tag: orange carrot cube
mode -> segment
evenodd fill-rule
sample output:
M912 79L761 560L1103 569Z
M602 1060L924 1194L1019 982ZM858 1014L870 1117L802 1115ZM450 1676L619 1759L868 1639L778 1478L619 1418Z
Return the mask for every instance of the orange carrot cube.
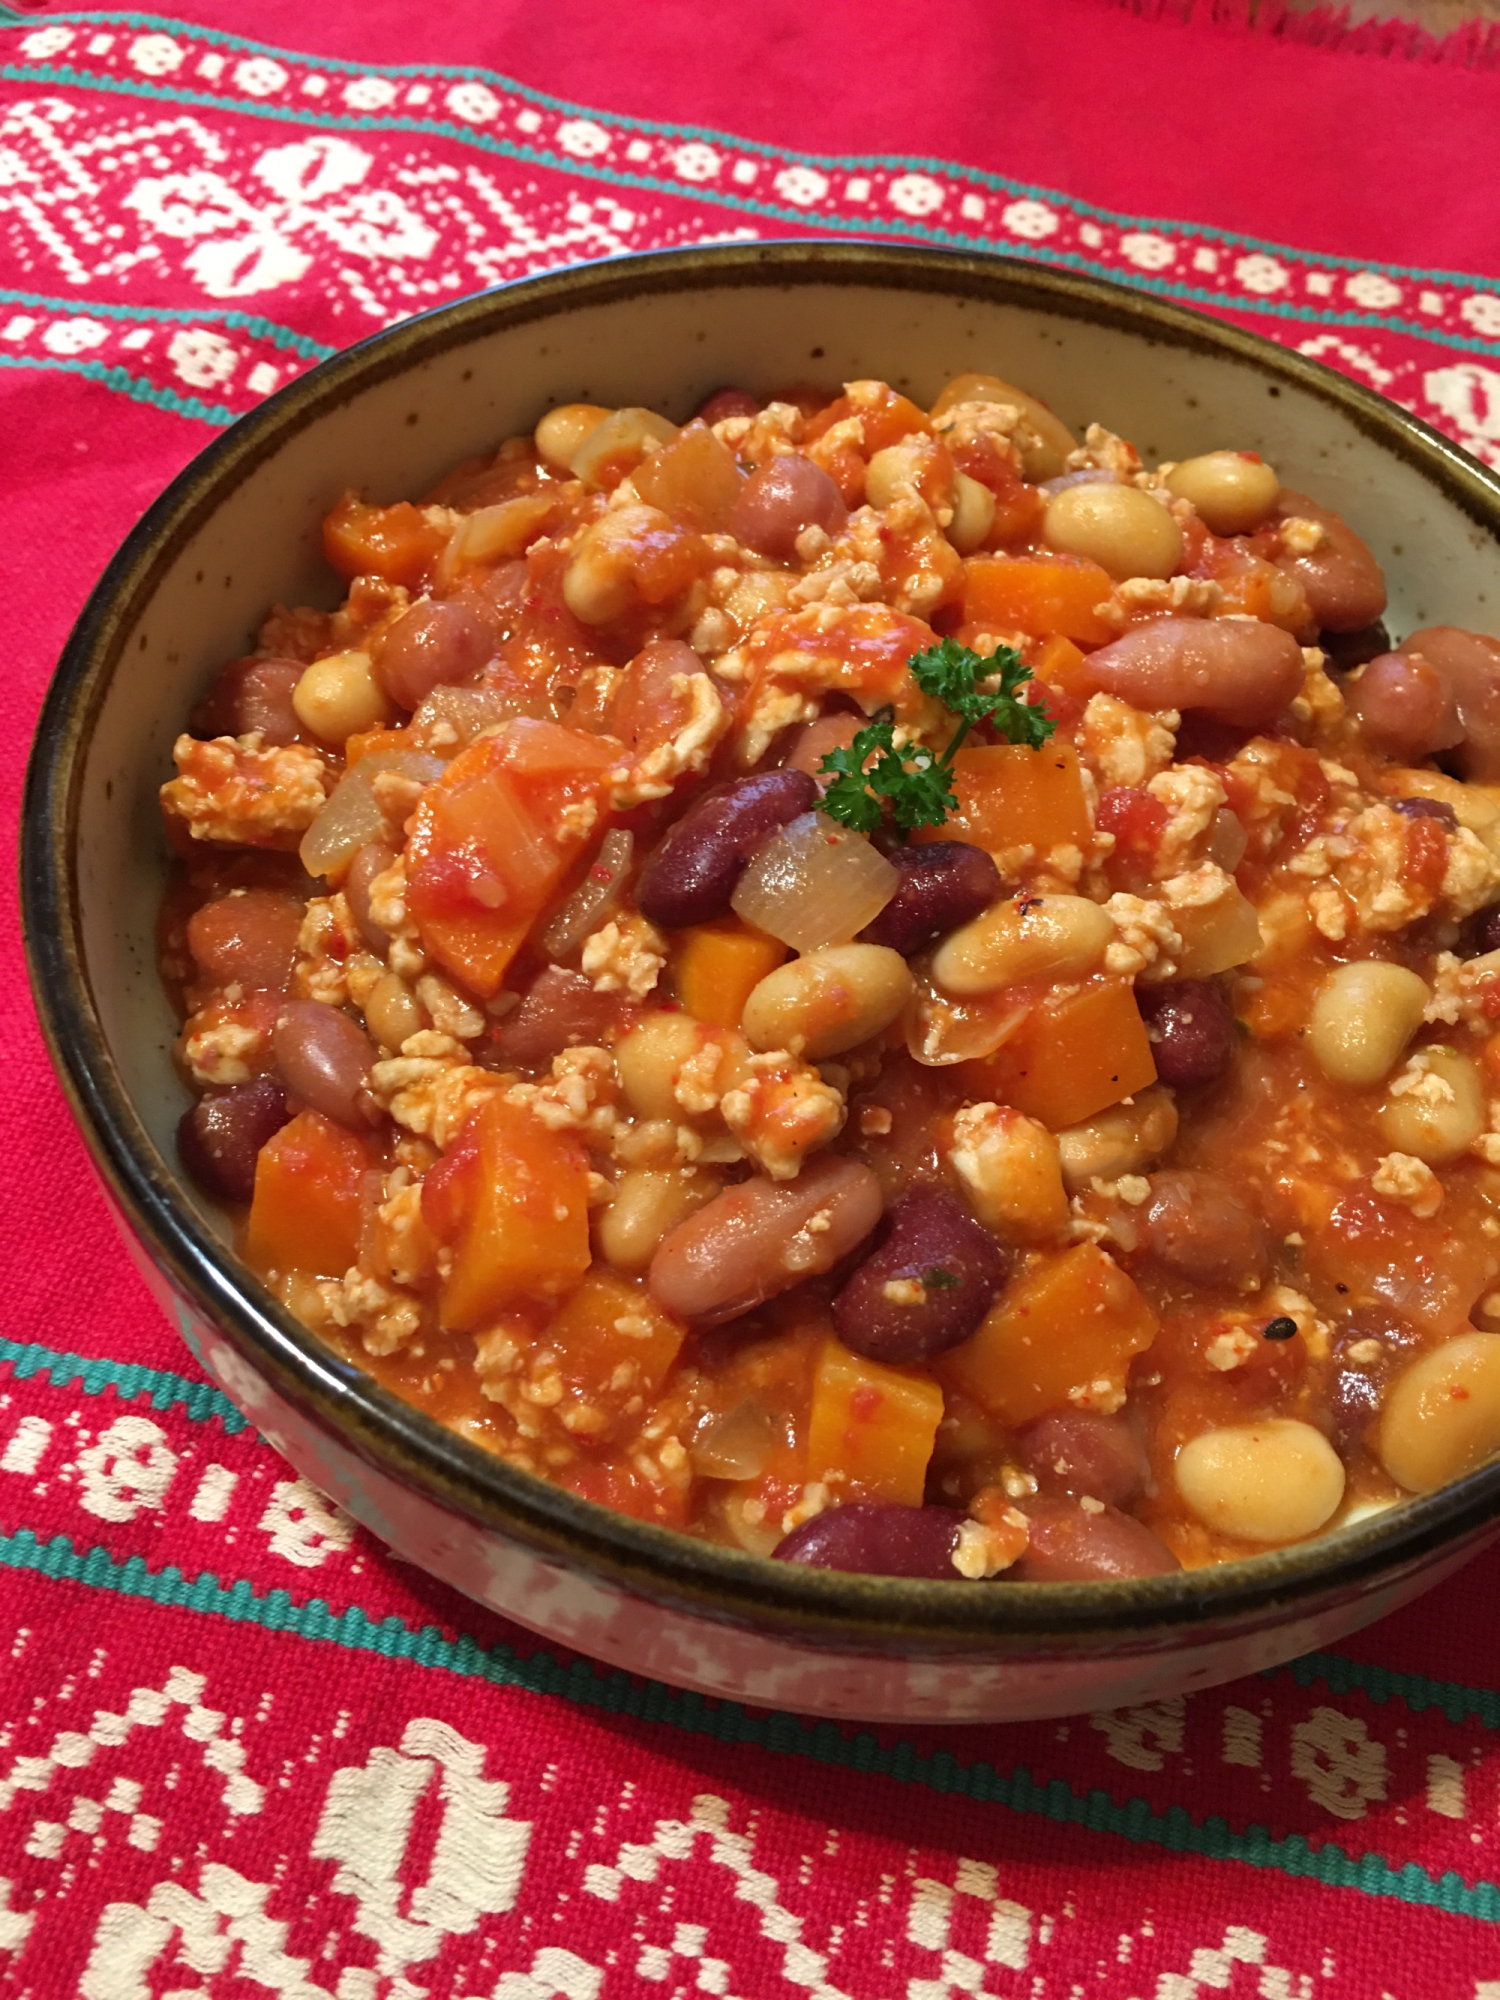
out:
M943 1390L928 1370L918 1367L890 1367L853 1354L830 1334L820 1352L815 1372L809 1431L808 1475L818 1482L837 1472L840 1497L858 1497L915 1505L923 1499L926 1471L943 1411Z
M360 1138L311 1109L297 1115L265 1144L259 1155L245 1245L248 1260L262 1271L298 1271L327 1276L342 1276L358 1260L364 1177L376 1164L370 1149Z
M527 1109L496 1096L480 1109L465 1134L478 1151L462 1224L441 1298L442 1324L456 1331L476 1331L514 1302L525 1297L555 1298L573 1289L588 1269L590 1258L587 1200L589 1171L583 1149L572 1136L550 1130Z
M966 1066L971 1092L1022 1111L1057 1132L1091 1117L1156 1081L1156 1070L1149 1040L1129 983L1106 979L1053 994L1037 1006L1010 1038L991 1055Z
M728 1029L738 1028L750 991L788 957L786 945L738 923L726 922L687 929L680 933L673 965L678 995L688 1013L707 1025Z

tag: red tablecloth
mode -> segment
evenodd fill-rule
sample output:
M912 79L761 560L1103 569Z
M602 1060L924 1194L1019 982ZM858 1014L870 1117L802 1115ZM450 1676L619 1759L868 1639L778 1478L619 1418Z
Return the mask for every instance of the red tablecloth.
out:
M125 1262L45 1062L27 1006L7 883L0 1090L8 1251L0 1420L0 1571L7 1656L0 1685L0 1985L16 1995L326 2000L624 2000L624 1996L934 2000L965 1994L1179 2000L1202 1994L1500 1998L1500 1558L1483 1561L1412 1611L1329 1655L1190 1700L1058 1724L952 1732L843 1729L707 1703L565 1658L428 1582L331 1512L196 1374ZM223 0L191 0L180 17L0 8L0 483L7 550L0 742L13 791L48 668L94 576L146 501L222 426L334 347L422 307L556 263L732 234L878 234L1003 249L1109 275L1224 312L1375 384L1500 463L1500 300L1492 155L1500 95L1493 42L1478 30L1452 42L1227 7L1074 0L828 1L607 8L592 0L260 5L251 40Z

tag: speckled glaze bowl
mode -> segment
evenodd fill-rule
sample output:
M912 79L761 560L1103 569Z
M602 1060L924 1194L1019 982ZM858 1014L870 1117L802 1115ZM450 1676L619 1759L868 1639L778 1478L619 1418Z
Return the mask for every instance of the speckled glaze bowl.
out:
M153 926L167 861L155 800L183 717L220 662L241 652L271 601L337 601L318 554L320 518L345 486L391 500L424 489L447 464L534 421L551 401L648 404L682 420L713 388L884 377L925 405L951 375L978 369L1024 383L1076 427L1098 418L1154 455L1178 457L1222 445L1261 449L1286 479L1348 514L1386 566L1397 632L1437 619L1494 630L1500 598L1500 480L1411 416L1312 361L1137 292L1013 262L894 247L809 243L711 248L623 259L531 279L409 321L319 366L224 434L153 505L110 565L73 633L46 701L29 776L22 856L35 999L52 1054L135 1257L201 1365L291 1464L403 1556L527 1627L614 1665L718 1696L836 1717L959 1722L1037 1717L1138 1702L1219 1682L1330 1644L1446 1577L1495 1534L1500 1465L1321 1539L1216 1569L1114 1584L968 1585L887 1580L781 1565L614 1515L483 1454L338 1360L274 1302L230 1251L224 1221L183 1184L171 1136L186 1099L168 1058L175 1027L154 966Z

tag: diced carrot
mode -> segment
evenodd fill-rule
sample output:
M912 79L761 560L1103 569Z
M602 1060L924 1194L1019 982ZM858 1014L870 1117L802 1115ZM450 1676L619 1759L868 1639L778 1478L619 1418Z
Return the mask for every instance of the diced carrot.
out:
M1057 1131L1079 1123L1153 1083L1157 1075L1150 1043L1129 983L1109 978L1054 994L1037 1006L1009 1039L992 1054L962 1069L971 1095L1014 1107Z
M339 1277L358 1261L363 1179L376 1163L370 1149L359 1137L309 1109L296 1116L260 1150L246 1237L246 1256L261 1271L298 1271Z
M1308 995L1302 982L1277 979L1268 975L1255 991L1243 998L1240 1004L1240 1016L1249 1032L1257 1040L1275 1040L1305 1028L1308 1014ZM1496 1067L1496 1082L1500 1085L1500 1067Z
M411 747L411 737L405 729L379 728L350 735L345 742L346 768L351 768L365 757L374 754L385 754L405 751Z
M1085 672L1085 656L1074 642L1060 633L1047 638L1041 647L1033 670L1036 678L1053 687L1086 699L1092 691Z
M685 1009L698 1020L714 1027L738 1029L746 1001L755 986L787 958L787 946L743 925L727 921L679 932L674 964L677 993Z
M856 416L862 423L866 458L910 435L931 433L931 425L927 415L905 396L881 383L878 399L857 401L847 394L836 399L808 421L804 434L804 442L814 442L837 423Z
M606 1440L640 1419L645 1406L654 1398L678 1355L687 1329L660 1308L643 1284L609 1271L591 1271L549 1324L544 1339L557 1355L557 1371L564 1386L564 1403L578 1416L589 1413L575 1434L586 1440Z
M916 1505L922 1501L927 1466L943 1411L942 1389L926 1368L890 1367L853 1354L830 1334L820 1353L815 1373L809 1432L808 1469L812 1481L826 1480L831 1472L840 1474L839 1495Z
M347 492L323 522L323 550L331 566L347 581L359 575L376 575L392 583L413 587L424 582L447 539L447 530L428 521L422 511L406 501L385 508L364 503L355 494Z
M496 1095L475 1114L470 1133L477 1145L478 1161L463 1227L453 1250L453 1265L442 1292L441 1315L444 1326L460 1332L477 1330L518 1298L556 1297L574 1288L590 1266L587 1202L588 1170L585 1154L574 1138L546 1127L525 1108Z
M1031 1265L1008 1286L971 1339L939 1358L935 1366L941 1378L1008 1426L1022 1426L1050 1409L1070 1404L1110 1408L1122 1394L1130 1361L1153 1342L1159 1322L1132 1280L1097 1245L1085 1243Z
M1098 565L1086 559L1057 556L1038 558L974 557L966 565L964 616L966 623L1045 637L1059 635L1094 646L1116 638L1118 629L1100 616L1097 608L1111 599L1113 586L1107 573Z
M1087 849L1092 831L1076 750L1068 742L1053 739L1038 749L1012 743L959 750L953 761L953 784L960 808L940 827L919 830L912 838L962 840L994 852L1029 844L1042 856L1057 846L1072 845Z
M1489 1035L1484 1044L1481 1053L1481 1064L1492 1090L1500 1089L1500 1033Z

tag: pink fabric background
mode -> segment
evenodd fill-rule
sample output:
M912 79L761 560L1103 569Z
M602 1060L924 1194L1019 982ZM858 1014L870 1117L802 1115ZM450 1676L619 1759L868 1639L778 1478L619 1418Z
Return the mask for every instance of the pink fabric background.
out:
M0 1990L28 1996L539 2000L687 1994L926 2000L966 1993L1179 2000L1198 1994L1500 1998L1500 1556L1332 1655L1180 1704L1059 1724L956 1732L836 1730L689 1701L565 1659L425 1580L331 1513L197 1377L128 1267L45 1062L27 1002L8 881L0 985L7 1301L0 1336ZM459 291L577 257L722 234L940 231L1189 293L1400 396L1487 458L1500 451L1500 324L1491 164L1500 77L1481 38L1441 51L1412 36L1319 43L1305 23L1247 29L1238 8L1135 9L1089 0L745 6L456 5L424 15L388 0L318 9L260 0L250 50L212 39L250 33L235 9L201 0L167 18L0 9L0 454L8 554L0 768L9 801L50 666L96 575L144 505L219 429L312 355ZM631 118L681 126L630 167ZM459 188L480 233L469 238L431 188ZM451 112L448 64L489 93Z

